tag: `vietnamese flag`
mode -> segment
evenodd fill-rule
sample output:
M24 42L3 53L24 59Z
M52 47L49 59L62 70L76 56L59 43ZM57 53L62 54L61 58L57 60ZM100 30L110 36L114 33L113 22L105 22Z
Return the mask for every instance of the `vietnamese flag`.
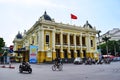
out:
M73 14L71 14L71 19L77 19L77 16Z

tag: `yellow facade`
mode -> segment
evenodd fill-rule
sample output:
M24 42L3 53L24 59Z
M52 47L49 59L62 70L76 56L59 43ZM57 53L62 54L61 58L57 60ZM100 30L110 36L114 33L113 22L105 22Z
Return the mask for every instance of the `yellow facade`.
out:
M22 49L23 45L26 49L27 50L29 50L29 46L32 45L38 46L37 62L39 63L52 61L53 60L57 57L59 57L63 59L73 59L77 57L85 58L89 57L94 58L94 55L97 48L96 43L96 38L97 30L88 23L88 20L86 23L83 27L79 26L72 25L60 23L55 22L55 21L48 16L46 12L45 12L43 16L37 21L36 22L29 30L24 32L24 36L23 34L21 39L19 39L15 38L14 43L14 49L17 50L19 44L20 44ZM46 18L46 16L48 17L50 18ZM23 43L21 44L19 43ZM26 60L28 60L27 58Z

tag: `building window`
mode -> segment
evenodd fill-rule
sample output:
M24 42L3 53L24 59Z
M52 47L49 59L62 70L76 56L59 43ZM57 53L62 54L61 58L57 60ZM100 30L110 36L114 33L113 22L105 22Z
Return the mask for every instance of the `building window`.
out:
M74 58L74 51L73 50L69 50L71 51L71 58Z
M57 34L55 35L56 45L60 45L60 34Z
M70 35L70 45L74 45L73 42L74 42L73 39L73 35Z
M46 35L46 44L49 44L49 35Z
M76 36L76 45L80 45L80 40L79 36Z
M85 37L82 37L82 45L85 46L86 46L85 41Z
M93 40L91 40L91 47L93 47Z
M63 44L66 45L67 45L67 35L63 35Z
M39 35L37 33L37 45L39 40Z
M32 37L32 45L34 45L34 37Z
M63 50L64 53L64 57L65 59L68 58L67 51L66 49Z

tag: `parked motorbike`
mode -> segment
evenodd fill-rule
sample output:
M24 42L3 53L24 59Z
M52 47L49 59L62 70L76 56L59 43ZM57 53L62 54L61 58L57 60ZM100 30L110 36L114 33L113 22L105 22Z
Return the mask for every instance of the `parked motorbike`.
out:
M103 64L104 62L102 59L100 60L99 61L98 59L97 64Z
M110 64L110 62L111 62L109 58L105 58L104 61L105 64Z
M27 71L28 73L32 73L32 70L31 65L27 62L28 63L24 62L23 63L19 65L19 72L22 73L24 72L22 71Z
M92 65L92 59L91 58L87 58L85 62L85 65Z
M92 59L92 64L96 64L96 60L94 59Z

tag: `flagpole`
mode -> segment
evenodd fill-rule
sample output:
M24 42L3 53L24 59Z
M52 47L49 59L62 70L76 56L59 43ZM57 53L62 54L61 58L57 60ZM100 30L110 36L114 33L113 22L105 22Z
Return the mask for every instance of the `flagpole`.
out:
M70 14L70 23L72 26L72 14Z
M72 26L72 19L70 19L70 23Z

